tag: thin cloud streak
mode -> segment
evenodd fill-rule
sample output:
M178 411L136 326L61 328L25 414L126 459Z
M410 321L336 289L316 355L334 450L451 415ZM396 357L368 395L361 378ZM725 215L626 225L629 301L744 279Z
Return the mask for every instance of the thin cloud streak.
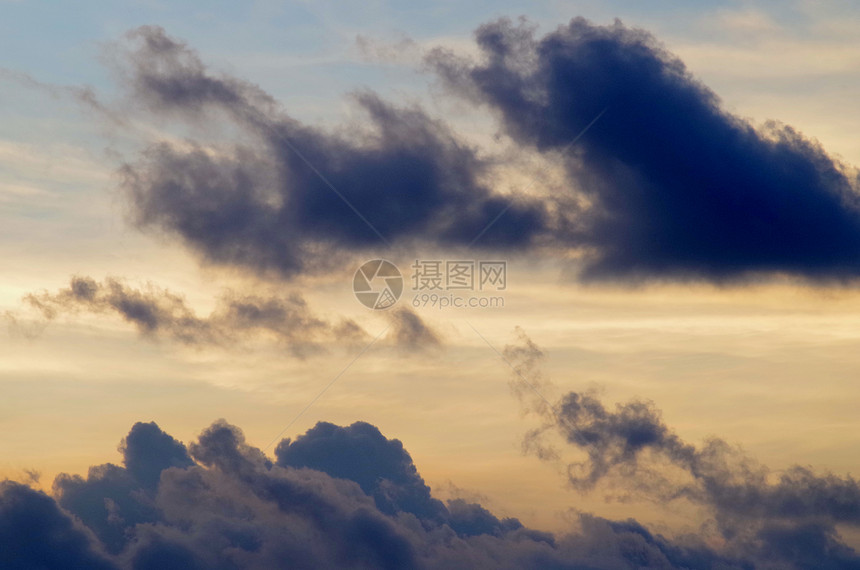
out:
M753 553L763 557L774 556L782 567L797 568L831 567L852 568L860 563L860 556L843 542L837 531L837 525L860 526L860 483L850 475L841 477L831 473L820 474L805 466L795 465L777 474L725 440L713 436L700 446L685 441L664 422L660 411L653 402L637 399L609 408L591 393L570 392L561 396L555 404L546 405L543 396L538 402L521 388L519 393L527 410L541 418L542 425L528 433L523 442L524 449L543 460L562 465L570 486L584 493L593 491L602 483L611 483L616 490L663 505L684 502L703 507L731 551ZM544 354L521 330L518 342L506 347L502 354L515 371L514 384L543 382L540 367ZM553 444L549 436L554 433L585 458L565 462L566 448ZM792 541L805 541L804 547L792 546Z
M156 341L165 340L197 348L209 347L225 349L241 348L256 340L270 341L286 346L294 357L306 358L333 346L350 347L365 344L370 337L361 325L350 318L332 322L315 314L304 299L296 293L280 297L269 297L228 292L218 299L215 307L208 316L199 316L180 295L152 284L135 288L116 278L106 278L101 283L89 277L77 276L71 278L69 286L54 292L31 293L24 298L24 303L37 313L37 317L24 310L8 311L3 315L11 334L34 338L42 334L49 323L63 316L86 314L118 316L135 327L143 338ZM408 351L421 351L442 346L442 337L410 309L401 308L382 314L388 323L383 332L391 331L385 338L386 344Z

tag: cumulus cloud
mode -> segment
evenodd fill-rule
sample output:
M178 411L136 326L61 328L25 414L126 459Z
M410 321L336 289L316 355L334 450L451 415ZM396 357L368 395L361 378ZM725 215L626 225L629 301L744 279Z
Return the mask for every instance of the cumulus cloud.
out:
M410 456L400 441L386 439L375 426L364 422L359 422L344 428L322 421L294 441L283 439L276 449L277 464L284 467L307 468L325 472L335 477L356 481L366 495L373 497L378 508L389 515L400 511L411 513L425 520L441 521L444 517L444 504L431 497L430 489L419 475Z
M3 547L0 551L0 566L13 570L27 570L35 568L67 569L90 568L97 570L108 570L117 568L102 554L91 532L64 513L53 499L43 493L17 483L6 481L0 484L0 543Z
M426 59L451 90L495 111L509 137L523 147L550 154L563 151L570 189L579 192L581 211L573 211L568 229L554 236L561 242L574 243L585 255L584 277L620 279L657 278L699 278L722 280L763 273L780 273L814 279L855 278L860 272L860 207L857 172L832 159L817 143L787 126L771 123L759 128L723 109L718 96L699 81L649 33L619 23L599 27L579 17L540 38L528 22L499 21L481 26L475 35L483 57L476 61L439 48ZM598 123L568 151L577 134L605 109Z
M609 407L592 394L569 392L550 405L539 395L520 389L526 400L540 400L539 405L530 406L543 420L542 426L526 435L525 447L543 459L564 463L564 451L552 448L546 437L551 433L557 433L584 457L566 464L567 481L575 488L586 493L602 482L612 483L618 488L662 504L684 500L703 507L714 519L725 540L744 551L756 551L763 557L779 555L789 567L808 568L816 567L853 568L860 563L860 556L840 541L836 525L860 526L860 483L854 477L815 472L809 467L796 465L777 473L722 439L712 438L699 445L685 441L666 424L654 402L635 400ZM516 371L513 383L534 385L534 378L540 376L541 350L526 336L522 334L519 343L506 347L504 354ZM812 564L820 556L821 565Z
M583 513L569 531L555 535L530 529L514 518L499 519L480 504L456 498L445 503L434 498L401 442L384 437L375 426L362 422L343 427L322 422L294 440L284 439L277 447L274 461L246 441L240 429L221 420L204 430L197 440L185 446L151 423L137 423L120 446L124 465L95 465L86 478L62 474L55 480L53 497L9 481L0 485L0 560L9 568L351 568L639 569L643 568L719 570L761 568L787 569L856 568L860 557L837 533L835 522L856 524L850 479L811 475L772 483L741 468L730 452L687 446L703 483L697 493L687 484L684 495L713 508L722 534L717 540L704 525L702 535L661 536L635 520L613 521ZM655 411L630 413L624 405L613 411L579 397L599 420L584 420L570 407L571 395L558 413L568 427L557 426L574 446L589 448L589 463L601 463L594 454L603 455L601 477L612 477L623 466L630 468L624 475L632 485L644 472L647 450L677 445Z
M239 428L218 420L186 448L152 423L137 423L120 446L124 466L109 464L92 467L87 479L63 474L55 482L53 498L20 484L5 482L0 489L0 560L8 568L220 568L505 569L631 569L638 568L737 569L750 567L749 563L719 552L692 537L669 539L652 533L634 521L615 522L584 514L571 533L556 536L526 528L517 519L499 519L481 505L456 498L446 504L434 499L400 441L385 438L375 426L361 422L344 427L322 422L297 439L281 441L274 462L246 441ZM840 545L840 556L852 555Z

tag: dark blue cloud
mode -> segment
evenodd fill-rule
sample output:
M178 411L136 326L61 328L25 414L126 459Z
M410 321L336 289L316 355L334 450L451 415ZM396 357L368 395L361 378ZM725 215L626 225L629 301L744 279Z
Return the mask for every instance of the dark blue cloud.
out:
M456 533L462 536L472 536L489 535L502 536L510 532L524 529L522 524L517 518L506 518L501 520L479 504L468 502L462 499L453 499L447 503L448 514L445 518L445 524L449 525ZM534 531L527 531L534 540L543 540L550 544L554 544L554 538L551 534Z
M781 525L777 524L768 526L759 532L759 537L764 546L763 555L774 560L780 560L800 568L814 568L818 570L860 570L860 555L853 549L847 547L842 543L832 527L813 522L799 526Z
M723 109L717 95L693 77L683 64L647 32L622 25L596 26L579 17L541 38L530 25L503 20L480 27L476 37L484 58L480 63L438 49L428 59L449 87L498 113L507 134L518 144L543 152L564 151L570 189L591 203L579 211L569 210L570 226L555 235L558 243L574 245L586 254L584 277L622 279L649 278L701 278L722 280L762 273L782 273L814 279L847 279L860 275L860 207L856 174L828 156L818 144L789 127L773 123L758 129ZM600 114L600 119L571 149L567 148L585 126Z
M137 161L127 163L122 170L125 191L130 198L135 222L142 227L162 230L177 236L211 262L231 264L288 275L330 265L341 252L421 241L453 245L470 244L483 230L482 244L511 249L529 246L545 224L546 208L536 200L518 200L495 193L481 181L488 168L475 149L463 142L442 122L431 119L418 107L396 107L365 91L353 97L366 114L365 129L328 132L304 125L284 114L272 98L247 82L210 72L191 48L167 36L161 28L143 27L130 34L132 48L126 55L122 69L134 100L157 117L170 117L174 124L229 124L238 131L242 144L221 145L215 153L198 139L183 146L170 143L153 144ZM491 224L504 210L505 216Z
M184 445L160 429L155 422L137 422L119 447L123 454L125 467L131 476L143 486L148 489L155 489L159 481L161 472L170 467L186 468L192 466L193 462Z
M741 561L726 557L715 556L714 552L701 540L692 540L690 544L675 544L661 535L656 535L634 520L630 519L626 521L598 521L608 526L619 535L627 537L628 541L624 544L625 555L628 560L637 562L646 567L654 567L667 566L671 568L686 568L692 570L704 570L735 567L751 570L756 566L750 561ZM648 544L648 550L641 547Z
M326 131L302 124L283 113L274 99L253 84L209 70L193 51L158 28L143 27L130 34L131 49L125 54L124 75L133 99L154 116L193 126L230 125L231 143L216 144L200 136L183 144L156 143L122 168L123 183L137 225L174 234L209 261L287 275L330 268L352 253L374 247L424 244L467 246L480 234L479 246L504 251L540 251L565 257L577 253L583 262L581 277L628 280L643 278L730 280L779 273L815 280L853 280L860 270L860 204L857 173L829 156L817 143L787 126L771 123L758 127L724 110L716 94L694 78L681 62L647 32L622 25L596 26L580 18L540 38L529 24L503 20L482 26L476 34L483 57L479 62L438 48L426 60L453 91L495 111L515 147L555 157L561 151L568 179L563 187L514 199L489 187L491 164L479 150L463 142L446 123L415 107L397 107L366 91L354 97L367 116L366 128Z
M101 541L109 552L116 554L125 548L130 537L130 532L137 524L157 521L159 516L153 496L123 468L112 464L91 467L86 478L76 475L61 474L54 481L53 492L57 501L62 508L78 517Z
M309 468L324 472L334 477L355 481L365 493L374 498L377 506L382 511L391 514L401 511L412 513L422 519L440 521L444 518L445 508L441 502L431 497L430 488L426 485L400 441L386 439L374 425L359 421L347 427L341 427L325 422L321 422L294 441L285 439L276 447L277 464L286 467Z
M130 570L203 570L208 567L198 559L190 550L180 543L170 542L159 537L155 537L136 550L130 558Z
M326 563L334 566L391 569L417 567L416 554L413 546L397 526L369 504L346 504L338 496L330 496L311 485L292 477L286 472L273 468L272 463L259 451L246 443L240 430L223 422L218 422L202 433L198 442L190 446L190 451L196 460L219 471L241 483L245 489L259 499L271 503L288 518L298 517L311 524L315 532L321 533L320 545L332 562Z
M48 569L53 570L75 570L83 568L95 570L112 570L118 568L99 553L99 547L89 531L77 524L60 509L55 501L43 493L20 484L7 481L0 483L0 567L10 570Z
M480 505L457 499L446 504L432 497L431 491L420 475L410 456L400 441L387 439L374 425L359 421L345 428L322 421L296 440L285 439L276 447L277 464L285 467L308 468L324 472L331 476L356 482L366 494L373 498L377 508L390 516L401 512L413 514L429 527L447 526L461 536L495 535L502 536L509 532L525 529L519 520L513 518L499 519ZM535 532L531 537L552 543L552 536Z
M91 467L86 478L75 475L60 474L54 481L53 491L59 505L85 523L98 537L109 552L117 554L127 546L135 525L156 522L160 517L155 501L155 495L162 471L170 467L187 468L194 464L183 445L164 432L153 422L147 423L137 422L120 445L125 467L109 464Z
M92 468L87 480L62 474L55 483L57 501L25 486L6 482L0 491L0 564L4 568L119 568L137 570L180 568L256 568L455 569L637 569L642 567L728 570L749 567L692 539L672 540L653 534L633 521L618 523L583 514L577 531L557 536L529 529L514 519L499 519L481 505L454 499L446 505L433 498L400 441L387 439L373 426L362 422L345 427L322 423L294 441L283 441L275 464L259 450L246 442L240 429L219 420L187 448L150 423L137 423L123 443L126 468L108 464ZM831 534L830 550L844 559L851 553ZM99 541L72 514L89 527L108 547L111 554L101 555Z
M155 26L133 30L118 62L130 98L147 119L186 126L193 134L182 143L154 143L120 169L133 220L139 227L177 237L207 261L285 276L332 269L349 256L370 249L428 244L445 247L473 245L504 252L535 252L580 260L582 279L702 279L720 282L762 276L786 275L819 281L852 280L860 273L860 185L856 171L829 156L819 144L788 126L772 122L758 127L724 109L717 95L697 79L649 33L619 23L598 27L579 17L540 38L529 23L503 20L481 26L475 35L483 57L472 59L438 48L425 59L452 91L494 111L516 150L541 153L555 160L561 152L567 179L561 186L514 198L491 187L499 174L486 152L463 141L447 123L414 106L396 106L365 90L353 96L368 118L360 129L353 124L329 131L302 123L283 112L277 101L254 84L210 70L193 50Z

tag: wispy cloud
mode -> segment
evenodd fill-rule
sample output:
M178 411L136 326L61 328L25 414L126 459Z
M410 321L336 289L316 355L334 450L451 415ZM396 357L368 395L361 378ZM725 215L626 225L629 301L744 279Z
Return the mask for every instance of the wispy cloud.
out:
M785 568L812 568L816 559L836 567L860 563L860 557L838 536L837 525L860 526L860 483L852 477L817 472L799 464L776 473L722 438L713 437L698 445L685 441L666 424L654 402L635 400L609 407L593 394L577 392L564 394L550 405L526 389L518 391L527 407L541 418L542 426L527 433L523 448L544 460L562 464L571 487L587 493L602 483L611 483L617 493L629 493L663 505L686 501L704 508L731 550L748 552L763 558L774 555ZM540 366L544 353L522 333L518 342L505 348L504 356L518 372L511 378L514 385L543 382ZM554 433L561 436L564 443L585 457L566 463L567 449L553 443L549 436ZM804 546L792 548L791 541L804 541Z
M144 338L155 340L167 340L194 347L237 348L256 340L268 340L285 345L294 356L305 357L334 346L355 346L371 339L364 328L352 319L345 319L332 322L314 313L302 296L297 293L277 297L227 292L217 300L216 305L209 315L201 316L189 306L184 297L150 283L136 289L117 278L107 278L100 282L88 277L77 276L71 278L69 286L54 292L31 293L23 301L39 315L34 320L26 311L9 311L4 315L13 333L31 337L38 336L50 322L62 316L85 314L116 315L135 327ZM410 351L416 351L439 347L442 341L440 335L411 310L400 308L382 314L389 324L390 331L386 338L389 344Z
M24 300L47 320L53 320L60 316L81 313L114 314L131 324L145 337L153 339L167 339L188 345L231 347L254 338L269 338L286 346L295 356L306 356L334 342L350 344L362 341L368 335L358 324L350 320L332 323L315 315L301 296L297 294L277 298L228 293L218 300L217 307L207 316L198 316L181 296L151 284L136 289L115 278L107 278L102 283L88 277L73 277L68 287L53 293L45 292L28 295Z

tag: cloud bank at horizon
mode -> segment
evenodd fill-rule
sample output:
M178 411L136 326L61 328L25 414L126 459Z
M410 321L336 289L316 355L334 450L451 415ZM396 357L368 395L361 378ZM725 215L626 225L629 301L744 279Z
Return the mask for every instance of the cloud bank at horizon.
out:
M527 528L515 518L499 519L482 505L458 499L442 502L434 497L400 441L385 438L374 425L362 422L342 427L322 421L299 438L281 440L273 459L247 443L240 429L218 420L187 447L162 431L155 423L136 423L120 446L124 463L93 466L86 477L62 474L55 479L51 496L11 480L0 484L0 559L4 568L128 568L136 570L176 568L334 568L393 569L406 568L629 569L654 568L687 570L857 568L860 555L841 540L834 523L857 525L860 497L855 480L792 471L774 485L721 445L711 444L700 450L677 439L648 406L623 405L614 413L595 400L567 395L560 413L572 427L565 432L571 445L588 450L588 464L602 475L627 465L626 486L642 490L645 450L686 456L699 465L702 487L676 487L674 500L690 500L710 508L715 526L702 525L701 533L666 538L634 520L613 521L582 513L568 532L553 534Z

